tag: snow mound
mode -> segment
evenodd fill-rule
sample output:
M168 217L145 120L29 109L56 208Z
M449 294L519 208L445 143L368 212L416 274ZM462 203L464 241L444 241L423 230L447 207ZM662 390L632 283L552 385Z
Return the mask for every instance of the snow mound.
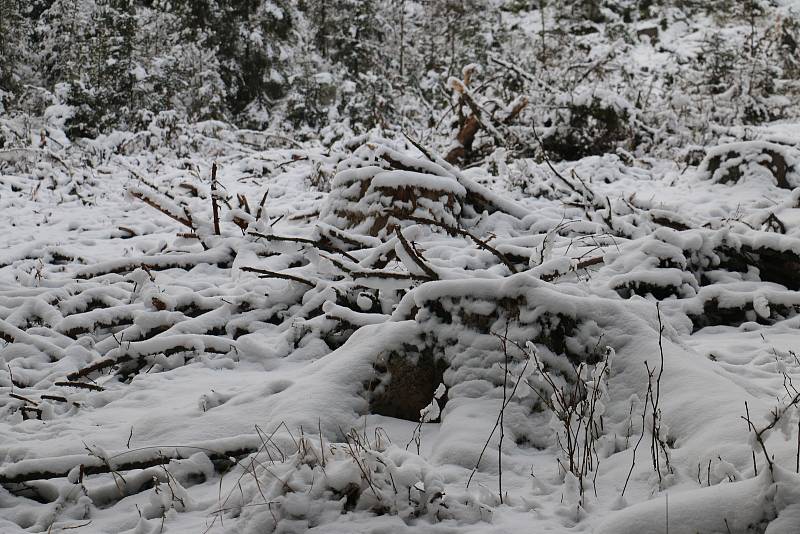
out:
M442 167L432 162L414 159L381 145L366 144L356 150L351 157L339 164L331 185L332 191L321 213L321 220L336 227L383 238L399 225L407 225L416 219L431 220L452 227L457 226L467 191L457 180Z
M0 191L14 231L6 233L0 267L0 500L3 532L55 530L85 520L110 533L164 530L252 532L325 531L516 531L535 523L549 530L635 531L658 523L668 492L670 516L698 530L715 530L726 518L732 530L785 528L797 516L791 468L795 467L798 412L791 403L800 371L796 350L800 256L798 196L759 182L749 192L781 196L774 202L754 197L733 210L705 206L725 186L711 180L682 180L675 164L598 156L527 174L547 193L534 198L506 189L530 165L459 171L428 150L399 141L357 139L323 155L318 149L237 152L212 160L196 155L189 161L166 146L155 156L131 141L125 151L93 161L95 178L80 161L94 156L77 146L48 157L23 152L4 168ZM772 412L783 417L761 435L769 455L763 454L752 430L770 425ZM338 164L329 194L316 181L323 165L326 176Z
M760 181L773 184L782 189L793 189L800 186L800 152L796 147L764 141L744 141L716 146L708 150L698 170L701 177L717 183L730 184L752 181Z

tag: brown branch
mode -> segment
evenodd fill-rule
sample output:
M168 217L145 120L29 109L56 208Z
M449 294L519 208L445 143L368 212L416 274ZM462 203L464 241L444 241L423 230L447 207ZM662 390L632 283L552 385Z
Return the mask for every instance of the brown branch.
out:
M507 125L511 123L521 112L525 108L529 102L528 97L521 97L517 101L510 111L503 120L502 122Z
M328 260L341 270L349 275L354 279L365 278L378 278L400 280L411 280L426 281L437 280L439 276L435 277L427 275L417 275L412 273L377 270L354 270L347 266L342 262L325 254L321 254L322 257Z
M269 192L268 188L264 193L259 204L259 206L256 215L256 219L261 219L262 215Z
M348 267L341 261L326 254L320 254L321 257L328 260L341 270L347 273L351 273L354 271Z
M474 115L467 118L464 124L456 136L457 146L453 147L445 156L445 161L452 164L464 159L468 151L471 151L472 145L475 137L480 127L480 123Z
M440 164L440 158L419 142L413 138L404 131L403 134L406 139L416 148L430 161L437 164Z
M178 187L185 189L194 197L200 197L200 192L198 188L193 184L186 182L182 182Z
M479 213L485 209L492 213L498 211L510 214L518 218L522 216L513 213L504 208L493 199L487 196L488 190L481 192L482 187L463 176L459 170L450 163L427 148L404 131L403 136L430 161L438 165L466 189L467 193L466 201L475 206Z
M180 232L175 235L187 239L194 239L199 240L201 239L198 234L197 234L193 232Z
M318 245L317 241L308 238L287 236L270 235L257 232L251 231L247 234L269 241L276 241L293 242L307 244L314 246Z
M430 171L421 166L410 165L406 163L399 161L388 154L384 152L380 156L383 160L389 163L390 167L395 170L409 171L416 172L424 174L430 173Z
M138 191L130 190L128 194L140 200L178 222L188 227L194 231L193 224L189 218L183 218L178 215L174 214L154 201Z
M377 278L401 280L409 280L430 281L434 279L426 275L418 275L411 273L375 270L373 271L352 271L350 274L352 278Z
M460 85L456 87L458 92L472 112L473 116L480 126L482 128L495 138L499 145L504 145L505 141L494 128L489 127L483 116L483 112L473 98L466 87ZM461 86L461 91L457 88Z
M310 287L316 287L316 285L308 280L294 275L250 267L245 266L240 268L242 271L255 273L260 275L260 278L276 278L294 281L304 284Z
M311 210L313 211L298 214L290 216L287 220L298 220L309 219L314 217L318 217L320 214L319 210Z
M61 381L53 383L55 386L68 387L73 387L82 389L86 389L94 391L102 391L106 390L102 387L94 384L72 381Z
M130 360L130 356L123 355L117 358L106 358L98 360L89 365L68 374L67 375L68 380L75 381L79 378L85 377L94 372L100 371L109 367L112 367L117 364Z
M137 235L139 235L134 230L125 226L118 226L119 230L128 234L129 234L129 237L133 237Z
M38 406L38 404L36 401L15 393L9 393L9 397L28 403L32 404L34 406Z
M771 212L765 219L761 224L766 225L770 228L781 234L786 234L787 230L786 225L776 216L774 212Z
M519 272L512 262L502 253L487 243L463 228L450 226L442 222L412 215L408 215L406 218L415 222L436 226L442 228L451 235L462 235L471 239L481 248L493 254L515 274Z
M575 266L576 270L580 269L584 269L591 266L604 263L604 259L603 256L599 256L591 258L581 261Z
M245 195L241 194L237 194L237 200L240 208L244 209L244 210L247 214L251 214L251 210L249 204Z
M404 249L412 259L423 271L434 280L438 280L439 276L423 259L419 253L411 247L398 226L395 227L395 232L401 243Z
M232 219L232 223L233 222L240 228L243 233L244 234L249 226L250 223L245 219L236 215L234 215Z
M358 260L346 252L333 247L329 239L323 240L315 240L307 238L286 236L270 235L252 231L247 234L269 241L288 242L292 242L309 245L327 252L340 254L355 262Z
M59 395L42 394L41 399L45 400L49 400L66 403L69 402L67 398Z

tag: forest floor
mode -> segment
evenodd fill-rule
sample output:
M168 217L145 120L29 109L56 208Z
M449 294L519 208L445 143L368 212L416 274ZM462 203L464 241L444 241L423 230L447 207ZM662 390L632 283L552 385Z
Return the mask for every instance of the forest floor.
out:
M555 164L519 159L461 172L403 139L372 138L334 148L273 148L282 142L208 123L175 133L119 134L72 146L0 151L0 533L317 532L795 532L800 520L800 395L793 384L800 381L800 162L796 123L774 124L748 132L751 140L709 147L699 161L685 162L608 155Z

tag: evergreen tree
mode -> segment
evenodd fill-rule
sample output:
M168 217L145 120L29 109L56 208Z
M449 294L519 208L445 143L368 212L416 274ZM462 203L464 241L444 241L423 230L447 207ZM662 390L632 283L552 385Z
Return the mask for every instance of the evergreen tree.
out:
M338 113L351 119L352 126L359 130L365 130L384 122L387 115L392 115L395 95L391 84L399 68L399 60L396 49L391 49L392 25L388 17L389 7L384 1L364 2L358 0L307 0L299 5L307 18L313 44L326 66L325 76L319 77L313 82L309 96L330 100L333 87L337 88L335 98ZM309 114L318 117L320 113ZM316 102L312 107L319 107Z
M78 136L91 136L114 126L136 126L136 113L140 108L141 92L137 88L138 75L134 56L137 27L132 0L103 0L95 5L90 17L88 32L89 54L81 58L80 71L72 81L67 102L73 109L73 115L67 124L68 134Z
M156 3L152 7L138 10L139 27L147 27L148 31L140 32L137 42L139 65L146 76L138 81L143 95L141 105L153 113L165 110L175 110L180 118L191 121L214 119L226 118L226 90L219 73L220 68L215 49L202 46L205 36L196 32L189 34L180 17L164 11Z
M26 22L22 14L22 0L0 0L0 113L5 109L4 101L9 100L18 87L21 75L20 74L24 57L23 53L27 39L24 30Z
M157 4L161 8L180 17L185 28L187 40L196 43L199 48L215 51L218 63L218 74L227 91L226 104L232 115L253 126L261 126L269 120L270 111L277 101L286 94L286 80L289 69L289 50L293 41L292 31L294 22L291 5L287 0L270 0L255 2L251 0L229 0L221 3L216 0L162 0Z

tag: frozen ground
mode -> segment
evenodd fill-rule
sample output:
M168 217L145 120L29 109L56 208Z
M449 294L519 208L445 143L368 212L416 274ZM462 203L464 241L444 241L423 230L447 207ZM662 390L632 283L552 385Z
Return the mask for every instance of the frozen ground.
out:
M196 533L303 532L796 532L800 523L799 429L794 382L800 381L800 225L797 124L782 124L749 134L755 141L708 148L702 164L599 156L554 167L523 160L504 163L492 174L480 168L461 173L401 140L367 139L334 149L252 148L267 141L214 124L182 129L176 142L160 130L136 137L121 134L70 148L0 151L0 491L0 532ZM787 160L784 188L776 177L775 152ZM217 198L218 232L211 198Z

